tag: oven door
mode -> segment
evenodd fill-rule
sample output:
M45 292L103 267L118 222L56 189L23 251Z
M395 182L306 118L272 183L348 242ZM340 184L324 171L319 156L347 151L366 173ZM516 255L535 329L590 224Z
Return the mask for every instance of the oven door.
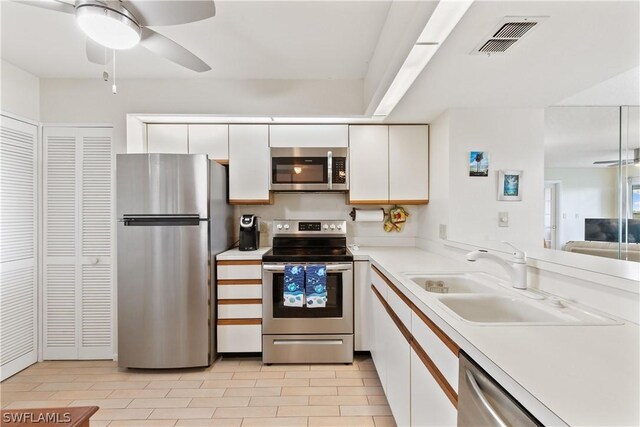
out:
M327 300L326 307L321 308L293 307L285 306L283 297L284 277L284 263L264 263L263 268L263 334L349 334L353 333L353 263L327 263Z

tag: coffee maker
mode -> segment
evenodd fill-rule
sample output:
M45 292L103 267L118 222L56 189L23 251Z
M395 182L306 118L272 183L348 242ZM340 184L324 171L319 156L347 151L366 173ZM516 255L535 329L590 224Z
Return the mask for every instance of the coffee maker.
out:
M252 214L248 214L240 216L239 245L239 251L251 251L259 249L260 243L259 217Z

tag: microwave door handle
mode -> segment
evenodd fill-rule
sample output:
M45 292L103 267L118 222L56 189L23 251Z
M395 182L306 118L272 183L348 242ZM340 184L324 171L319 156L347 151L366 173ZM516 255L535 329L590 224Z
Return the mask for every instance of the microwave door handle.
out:
M332 185L333 185L332 181L333 175L332 151L328 151L327 154L327 163L328 183L328 189L332 191Z

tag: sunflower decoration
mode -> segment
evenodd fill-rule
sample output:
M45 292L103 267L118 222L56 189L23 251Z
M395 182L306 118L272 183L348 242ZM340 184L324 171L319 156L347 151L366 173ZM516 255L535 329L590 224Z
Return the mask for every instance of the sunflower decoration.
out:
M408 218L409 214L404 208L399 206L396 206L390 210L386 219L384 223L384 230L387 232L395 231L398 232L402 231L404 225Z

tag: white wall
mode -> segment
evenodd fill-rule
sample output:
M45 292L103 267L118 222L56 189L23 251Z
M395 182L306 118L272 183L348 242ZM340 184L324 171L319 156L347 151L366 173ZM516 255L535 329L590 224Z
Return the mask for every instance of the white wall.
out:
M560 181L560 191L559 204L560 214L558 244L561 249L568 240L580 241L584 239L584 218L617 218L617 168L546 168L545 173L545 181Z
M436 198L425 209L419 237L435 240L439 224L447 224L449 240L480 242L505 240L526 245L542 245L543 237L544 125L543 109L492 109L452 109L431 123L431 192ZM500 169L523 170L521 188L524 200L517 202L497 201L498 173ZM468 177L468 151L485 151L489 153L489 177ZM509 213L509 228L498 228L498 214L501 210Z
M419 220L419 236L426 239L435 240L439 239L439 228L441 224L447 226L449 221L450 177L449 153L450 147L450 112L448 111L441 115L429 125L430 154L429 175L429 204L421 210Z
M238 233L240 214L255 214L261 217L262 224L261 231L261 246L267 246L271 244L272 234L272 224L274 219L330 219L347 220L347 234L348 242L364 245L391 245L415 246L415 239L418 235L420 212L425 207L417 206L404 206L410 215L402 231L388 233L384 231L382 223L354 223L348 215L352 208L346 204L346 198L344 194L332 193L312 193L306 194L294 193L290 194L275 193L273 205L255 206L236 206L234 210L235 217L235 233ZM385 206L386 211L390 206ZM376 207L368 207L372 209Z
M0 68L0 110L36 121L40 120L40 80L35 76L21 69L6 61L2 60Z
M41 120L46 123L112 123L114 127L114 141L116 152L126 152L126 113L264 115L298 116L303 115L356 115L362 113L362 80L350 80L295 81L287 80L221 80L199 79L184 80L132 79L118 81L118 95L111 94L110 85L102 80L79 79L41 79Z

